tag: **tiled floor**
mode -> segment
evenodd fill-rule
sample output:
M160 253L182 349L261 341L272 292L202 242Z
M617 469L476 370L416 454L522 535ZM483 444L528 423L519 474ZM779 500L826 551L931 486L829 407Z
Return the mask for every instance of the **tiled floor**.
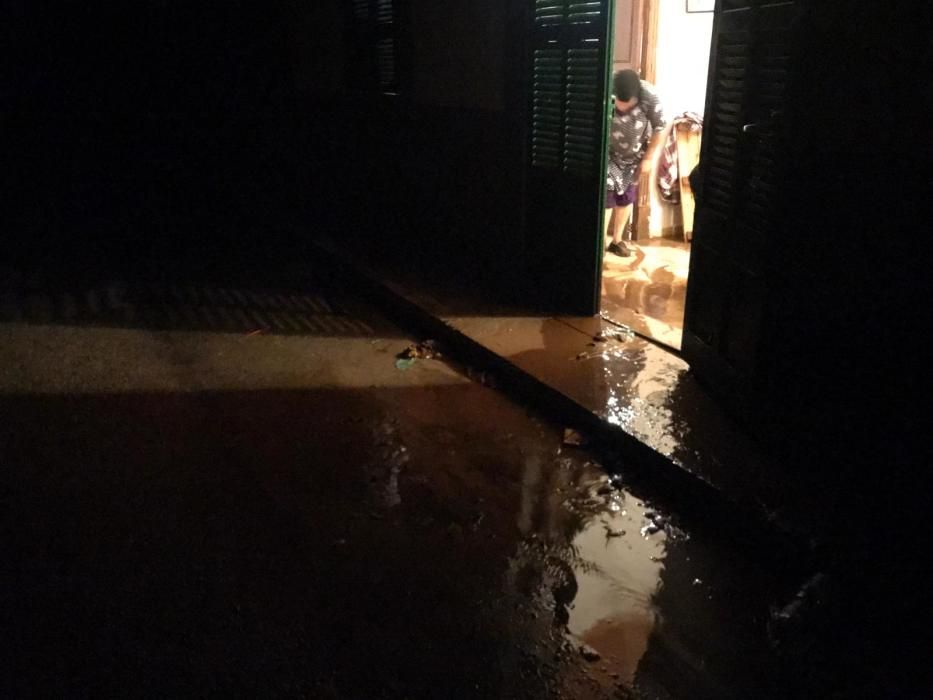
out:
M636 254L631 257L623 258L610 253L605 253L602 275L602 313L609 318L676 349L681 349L686 290L691 244L668 239L651 239L643 242L626 242L627 246Z

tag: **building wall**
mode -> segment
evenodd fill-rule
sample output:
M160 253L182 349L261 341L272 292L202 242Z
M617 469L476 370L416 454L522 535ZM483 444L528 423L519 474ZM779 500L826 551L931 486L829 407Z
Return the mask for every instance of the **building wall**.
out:
M238 3L208 8L196 3L167 3L151 0L132 7L63 5L51 12L29 3L16 3L5 20L17 66L4 86L9 147L5 159L9 200L5 229L24 244L14 247L19 264L55 264L65 269L101 269L113 265L156 271L220 264L221 259L272 250L294 205L293 92L287 42L282 40L289 14L285 3Z
M656 50L657 70L656 83L667 117L671 119L684 112L695 112L702 116L705 106L713 17L713 13L687 13L684 0L659 0L658 37ZM650 180L650 198L651 214L648 228L650 237L676 236L681 234L683 223L680 205L669 205L661 199L657 183L656 166L659 153L655 153L654 166Z
M286 35L293 62L292 69L296 92L308 99L328 100L334 98L344 87L344 14L339 0L318 0L315 2L296 4L291 9Z
M402 257L406 268L420 265L424 275L460 274L469 269L477 270L479 285L515 280L514 268L520 255L521 208L519 204L524 148L523 106L516 108L515 100L522 100L523 38L524 2L460 1L440 4L426 0L412 0L399 6L406 20L397 33L403 70L397 95L387 96L350 89L337 78L339 61L332 67L325 58L328 51L342 52L344 25L337 21L331 37L297 68L297 85L315 82L318 70L328 70L327 88L306 93L306 169L311 219L349 247L360 246L385 258ZM338 0L330 0L329 16L340 16Z
M688 110L702 115L704 111L713 19L713 13L686 13L686 3L682 0L659 0L656 83L668 114L673 117Z

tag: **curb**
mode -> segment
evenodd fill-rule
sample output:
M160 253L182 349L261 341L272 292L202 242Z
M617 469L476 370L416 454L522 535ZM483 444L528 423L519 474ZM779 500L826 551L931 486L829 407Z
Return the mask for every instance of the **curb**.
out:
M590 439L589 447L606 460L606 471L623 472L627 482L662 495L651 499L673 507L691 521L713 529L721 536L725 536L753 556L798 570L801 576L811 575L816 569L816 554L804 536L784 526L765 512L730 498L720 489L669 460L617 426L603 420L586 408L461 332L335 251L314 242L314 253L328 261L328 266L344 279L352 280L353 287L392 321L419 336L439 341L452 358L464 364L490 371L497 380L496 387L514 399L531 406L553 421L579 431Z

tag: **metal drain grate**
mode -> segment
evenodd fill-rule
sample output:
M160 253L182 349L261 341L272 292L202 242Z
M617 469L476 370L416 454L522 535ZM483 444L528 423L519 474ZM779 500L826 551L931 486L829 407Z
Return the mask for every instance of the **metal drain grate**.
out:
M150 285L139 288L116 283L104 287L74 292L7 291L0 294L0 321L38 323L75 323L140 327L156 329L198 330L245 333L256 332L287 335L373 336L376 332L368 323L352 317L320 292L293 292L193 285Z

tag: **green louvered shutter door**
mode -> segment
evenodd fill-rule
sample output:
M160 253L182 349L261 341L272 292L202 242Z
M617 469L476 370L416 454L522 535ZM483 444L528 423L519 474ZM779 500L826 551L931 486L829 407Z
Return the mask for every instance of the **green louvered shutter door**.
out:
M789 182L785 143L787 126L783 117L793 57L793 41L799 5L792 0L718 0L714 22L709 85L701 160L702 184L692 247L682 351L697 376L740 414L748 416L755 404L755 391L763 370L768 315L775 309L775 281L771 253L786 242L780 240L782 202L787 200Z
M345 6L348 19L348 34L346 79L351 90L369 93L396 93L399 88L399 55L398 36L399 12L394 0L348 0Z
M537 287L535 296L542 307L553 312L588 315L598 311L602 232L602 200L605 183L607 88L611 51L612 1L534 0L530 69L530 121L525 206L527 263Z

